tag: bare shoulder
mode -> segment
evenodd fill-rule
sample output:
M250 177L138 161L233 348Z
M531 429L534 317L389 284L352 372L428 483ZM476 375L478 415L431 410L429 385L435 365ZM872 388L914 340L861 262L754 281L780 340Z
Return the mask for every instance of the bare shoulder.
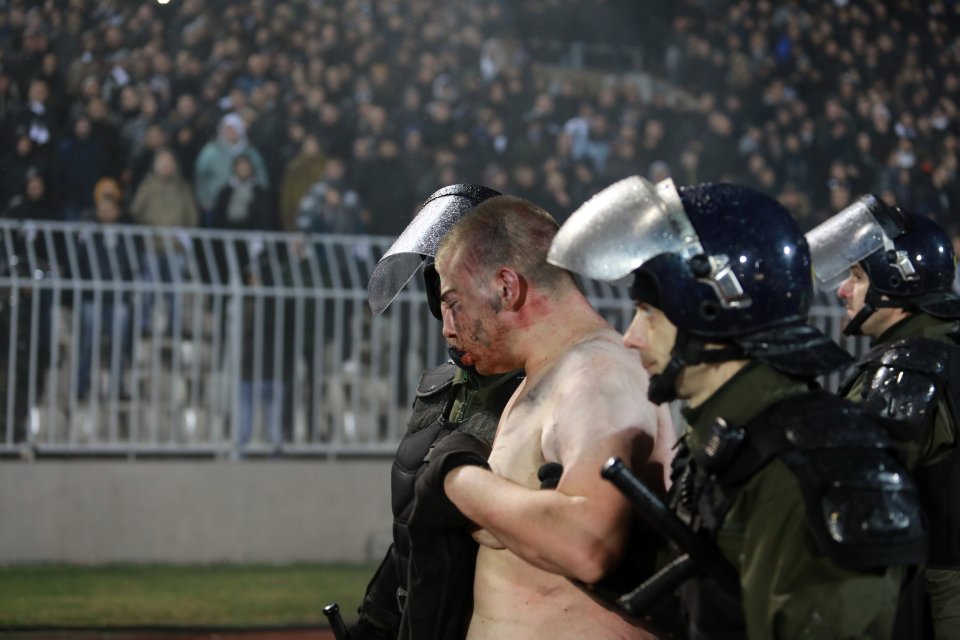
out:
M647 399L649 376L642 366L638 352L623 346L620 335L612 330L596 335L574 346L558 362L554 372L554 395L559 409L566 410L572 406L604 407L604 410L633 412L639 410L645 414L653 409Z
M624 346L620 335L612 330L599 333L579 343L570 349L557 364L558 373L566 380L580 378L581 383L606 385L613 381L619 380L632 384L639 384L646 390L648 376L641 364L639 353Z
M656 438L658 419L656 407L647 399L648 374L642 366L637 352L623 346L619 334L612 330L596 334L572 347L557 363L552 375L551 411L552 419L543 432L543 450L557 456L559 460L573 460L596 451L607 457L619 450L621 455L628 455L635 439L643 434Z

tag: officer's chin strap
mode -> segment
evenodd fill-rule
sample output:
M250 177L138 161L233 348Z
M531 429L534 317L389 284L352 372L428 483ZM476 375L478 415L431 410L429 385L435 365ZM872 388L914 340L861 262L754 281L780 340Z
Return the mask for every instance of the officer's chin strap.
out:
M862 326L871 315L881 308L899 308L910 309L912 305L906 304L902 301L889 299L885 300L872 287L868 287L865 297L863 307L854 316L849 322L843 330L843 334L849 336L863 335L861 332Z
M693 335L686 331L678 329L670 360L662 372L652 376L648 390L648 397L654 404L661 404L678 399L676 383L685 366L706 363L715 363L745 358L744 350L735 344L717 348L708 348L706 339Z

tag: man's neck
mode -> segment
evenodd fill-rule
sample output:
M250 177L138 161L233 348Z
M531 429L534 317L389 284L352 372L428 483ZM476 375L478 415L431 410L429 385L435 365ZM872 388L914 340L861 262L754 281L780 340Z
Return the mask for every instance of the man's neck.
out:
M516 342L520 347L523 358L523 366L528 379L537 377L539 373L550 367L573 346L591 336L604 331L613 331L612 327L597 313L579 291L574 290L568 294L554 298L538 295L521 321L523 326Z

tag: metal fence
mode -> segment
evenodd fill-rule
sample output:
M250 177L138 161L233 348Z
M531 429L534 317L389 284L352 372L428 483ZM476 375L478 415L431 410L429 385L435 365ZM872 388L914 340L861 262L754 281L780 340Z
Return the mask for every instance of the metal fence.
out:
M420 279L415 276L382 317L372 316L366 301L366 280L393 238L149 228L141 226L0 221L0 455L40 455L261 457L311 455L375 455L392 453L404 429L414 389L423 368L443 362L446 352L437 322L428 313ZM595 307L620 330L627 326L634 310L622 289L587 280L582 284ZM827 299L815 308L814 321L837 337L842 309Z

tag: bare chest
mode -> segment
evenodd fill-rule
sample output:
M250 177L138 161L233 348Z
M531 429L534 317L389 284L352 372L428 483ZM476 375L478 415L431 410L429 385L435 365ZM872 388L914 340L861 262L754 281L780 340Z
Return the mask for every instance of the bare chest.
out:
M525 397L520 399L516 404L508 408L501 418L489 460L492 471L518 484L532 488L540 488L536 472L550 457L550 452L544 453L544 443L549 441L553 430L554 418L551 403L538 398Z

